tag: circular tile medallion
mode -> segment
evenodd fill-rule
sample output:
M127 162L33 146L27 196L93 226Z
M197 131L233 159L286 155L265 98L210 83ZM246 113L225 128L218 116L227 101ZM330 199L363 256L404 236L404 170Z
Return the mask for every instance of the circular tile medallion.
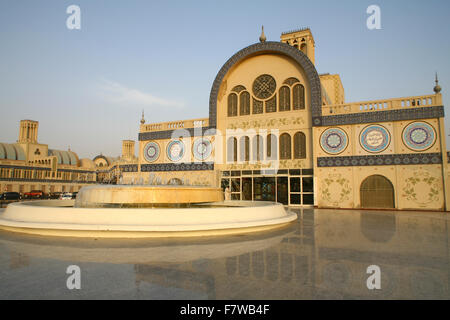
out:
M374 153L378 153L384 151L389 146L391 138L389 131L385 127L378 125L372 125L365 127L362 131L360 135L360 143L363 149L369 152Z
M436 140L436 135L435 131L433 127L427 123L423 122L413 122L406 127L403 131L403 135L402 136L404 144L410 149L414 151L423 151L428 149L433 146Z
M208 139L204 138L200 138L196 140L195 140L193 144L193 153L195 158L200 161L207 159L211 155L212 151L212 147L211 143Z
M330 154L338 154L344 151L348 144L348 139L347 135L343 129L337 128L332 128L325 130L322 134L320 138L320 144L323 150Z
M160 149L159 145L155 142L150 142L146 144L144 148L144 157L148 162L152 162L156 161L159 157L160 153Z
M176 162L182 159L184 155L185 151L185 147L183 142L179 140L173 140L168 144L167 149L167 155L170 160L174 162Z

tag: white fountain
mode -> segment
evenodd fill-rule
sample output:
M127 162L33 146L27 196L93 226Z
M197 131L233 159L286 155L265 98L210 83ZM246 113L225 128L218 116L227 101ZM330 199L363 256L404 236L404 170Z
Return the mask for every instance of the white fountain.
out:
M9 205L4 212L0 213L0 228L11 231L33 234L57 236L121 238L154 237L181 237L222 235L255 232L282 227L297 219L297 214L286 210L282 204L272 202L224 201L221 188L186 186L125 186L121 185L113 186L96 185L82 188L78 194L76 200L44 200L14 203Z

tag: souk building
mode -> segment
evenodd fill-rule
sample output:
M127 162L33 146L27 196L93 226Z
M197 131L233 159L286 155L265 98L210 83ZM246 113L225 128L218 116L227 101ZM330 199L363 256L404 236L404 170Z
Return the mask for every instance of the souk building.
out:
M38 142L38 134L39 122L31 120L21 120L19 128L19 136L16 143L0 143L0 193L9 191L23 193L35 190L39 190L46 193L61 192L76 192L84 186L97 183L96 171L96 167L93 161L89 159L79 159L78 155L69 149L68 151L50 149L48 145Z
M145 123L144 117L140 124L138 162L123 172L124 181L139 180L145 184L174 184L219 186L230 191L233 200L275 201L292 206L314 206L322 208L379 208L445 210L449 208L448 168L441 89L437 82L433 94L359 102L347 102L339 74L318 74L315 65L315 41L309 28L281 34L281 42L266 41L263 31L260 41L237 52L222 66L213 83L210 95L208 118L157 123Z

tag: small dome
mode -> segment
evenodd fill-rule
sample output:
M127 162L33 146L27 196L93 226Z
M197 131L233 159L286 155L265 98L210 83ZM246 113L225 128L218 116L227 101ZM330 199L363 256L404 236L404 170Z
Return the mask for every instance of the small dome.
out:
M440 85L439 84L438 75L436 72L436 76L435 81L436 85L435 85L434 89L433 89L436 94L440 93L442 89Z
M93 160L86 158L82 159L80 159L80 167L81 167L94 170L96 169L96 166Z
M49 149L48 152L48 156L56 156L58 160L58 164L71 165L75 165L75 167L78 163L78 157L75 153L71 151L67 151L55 150Z
M16 144L13 145L13 146L16 152L17 160L26 160L25 152L24 151L20 145Z

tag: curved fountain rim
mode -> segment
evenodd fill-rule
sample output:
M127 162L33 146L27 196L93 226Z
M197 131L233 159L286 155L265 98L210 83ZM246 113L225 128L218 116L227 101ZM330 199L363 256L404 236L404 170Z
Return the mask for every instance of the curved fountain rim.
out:
M144 207L113 207L109 208L101 207L75 207L75 200L35 200L31 201L14 202L8 205L4 210L5 212L9 206L25 206L43 208L58 208L63 209L67 208L79 210L122 210L120 211L129 210L148 210L152 211L161 210L184 210L193 208L191 207L179 207L181 208L173 207L162 208L154 207L156 208ZM265 207L270 206L280 206L285 207L282 203L266 201L231 200L224 200L226 201L213 202L195 203L195 209L202 209L202 210L238 208ZM55 206L40 205L43 203L56 203L65 204L67 205ZM210 208L206 205L218 205L219 207ZM243 204L249 204L247 205L241 205Z
M5 211L0 213L0 228L12 231L45 235L53 235L109 238L162 237L209 236L213 235L246 233L266 230L284 226L297 219L297 213L285 210L283 204L272 202L235 201L226 201L220 202L225 207L204 208L200 206L187 208L86 208L71 207L75 200L38 200L40 201L15 203L7 207ZM56 206L42 206L51 203ZM235 204L232 206L225 206L228 204Z

